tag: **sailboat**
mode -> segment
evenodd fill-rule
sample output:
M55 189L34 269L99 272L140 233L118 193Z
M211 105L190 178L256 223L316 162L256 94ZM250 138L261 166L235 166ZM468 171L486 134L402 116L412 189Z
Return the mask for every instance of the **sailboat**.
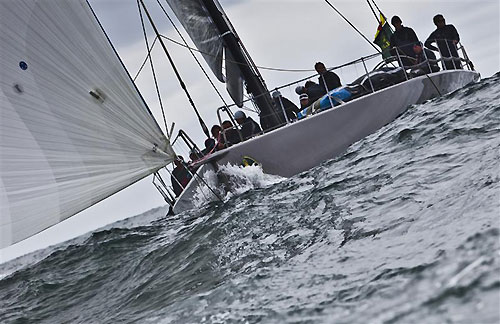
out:
M480 77L461 45L462 57L455 70L445 69L439 72L429 65L432 60L428 58L429 69L428 73L413 74L403 66L399 52L391 59L387 57L386 52L381 52L383 59L371 72L366 69L366 61L379 57L379 53L363 57L350 64L356 64L361 62L366 70L366 74L346 87L329 92L315 103L320 107L320 101L326 102L329 109L316 109L316 113L294 122L288 121L284 109L280 109L279 105L272 105L272 99L262 78L225 13L217 1L207 0L180 1L166 0L197 47L201 50L213 72L219 80L226 82L228 91L237 106L242 104L241 82L245 82L248 93L258 108L261 124L265 130L263 134L210 155L202 159L201 166L178 198L170 201L174 214L196 207L193 198L204 186L206 192L210 193L207 183L201 180L204 174L208 172L220 173L220 167L227 165L246 165L248 160L260 165L265 173L287 177L301 173L343 153L349 146L391 122L404 112L410 106L456 90L472 82L478 81ZM352 93L361 91L347 100L335 97L335 93L345 89ZM226 56L226 78L221 74L222 54ZM387 30L388 26L381 12L380 30ZM220 186L225 186L225 176L219 178ZM396 82L391 74L400 75ZM384 84L380 84L379 80L390 80ZM441 58L442 63L451 58ZM314 103L308 110L314 110ZM380 48L385 51L387 45Z
M0 154L0 248L14 244L66 219L110 196L151 174L156 174L176 158L170 139L162 131L119 57L88 2L84 0L49 1L17 0L0 2ZM242 106L244 87L258 108L264 134L212 154L199 162L198 170L179 198L167 200L176 212L193 208L193 193L206 183L202 180L205 173L227 164L239 165L245 157L250 157L261 165L264 172L288 177L308 169L343 152L348 146L392 121L412 104L455 90L479 78L478 73L472 70L447 70L415 77L382 89L372 89L362 96L318 112L299 121L289 123L275 104L261 76L218 2L213 0L167 0L169 4L219 80L226 82L228 91L237 106ZM222 61L225 61L225 74L222 74ZM361 82L372 82L368 72L367 79Z

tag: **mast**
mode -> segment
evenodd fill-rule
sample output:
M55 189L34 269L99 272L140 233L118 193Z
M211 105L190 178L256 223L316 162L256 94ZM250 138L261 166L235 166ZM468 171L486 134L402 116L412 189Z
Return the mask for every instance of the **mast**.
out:
M201 0L207 10L218 30L222 38L227 49L237 63L246 83L247 92L253 96L253 100L260 110L260 118L261 126L265 129L269 129L279 125L285 122L282 115L274 109L273 101L263 80L259 77L257 67L244 55L240 41L235 35L222 14L213 0Z

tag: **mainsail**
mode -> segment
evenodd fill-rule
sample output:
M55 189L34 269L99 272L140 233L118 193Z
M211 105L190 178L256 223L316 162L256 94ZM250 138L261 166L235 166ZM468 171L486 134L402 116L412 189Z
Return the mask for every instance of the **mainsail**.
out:
M266 130L273 128L285 122L280 110L273 105L273 101L265 84L257 68L248 55L242 43L217 0L166 0L169 5L195 44L202 52L206 61L218 79L222 82L226 82L226 87L232 99L240 108L243 104L243 80L245 83L247 91L260 111L261 126ZM226 75L222 74L222 56L225 55Z
M152 173L173 160L173 151L103 31L88 3L84 0L46 1L40 0L17 0L13 1L0 1L0 238L0 248L16 243L81 211Z
M167 2L198 49L202 52L203 57L218 80L225 83L225 79L222 72L223 50L223 41L217 28L203 4L198 0L167 0Z
M241 107L243 99L243 79L239 68L230 52L225 48L223 40L217 27L210 15L203 1L197 0L167 0L167 2L198 49L201 51L204 58L210 68L219 81L225 82L228 92L236 104ZM222 64L224 54L226 59L225 61L226 75L222 73ZM218 10L222 11L222 7L218 6Z

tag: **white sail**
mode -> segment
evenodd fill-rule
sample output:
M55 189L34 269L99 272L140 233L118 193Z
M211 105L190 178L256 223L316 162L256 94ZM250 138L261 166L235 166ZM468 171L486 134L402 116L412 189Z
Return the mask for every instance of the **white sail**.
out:
M86 1L82 0L12 0L0 1L0 221L0 249L24 239L77 213L152 173L173 160L174 152L137 90Z

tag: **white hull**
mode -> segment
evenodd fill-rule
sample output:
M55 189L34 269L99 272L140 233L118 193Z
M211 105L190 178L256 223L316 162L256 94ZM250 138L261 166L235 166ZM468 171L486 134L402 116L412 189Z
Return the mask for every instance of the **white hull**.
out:
M350 145L376 131L385 125L391 122L404 112L410 105L421 103L427 100L456 90L479 79L479 73L461 70L435 72L428 77L424 75L359 98L280 128L254 138L212 155L209 160L211 165L200 170L200 175L207 169L214 169L214 162L218 165L232 164L237 165L241 164L244 157L249 156L260 163L265 173L288 177L292 176L316 166L325 161L343 153ZM195 189L198 185L196 181L191 181L174 206L174 214L192 208L191 198Z

